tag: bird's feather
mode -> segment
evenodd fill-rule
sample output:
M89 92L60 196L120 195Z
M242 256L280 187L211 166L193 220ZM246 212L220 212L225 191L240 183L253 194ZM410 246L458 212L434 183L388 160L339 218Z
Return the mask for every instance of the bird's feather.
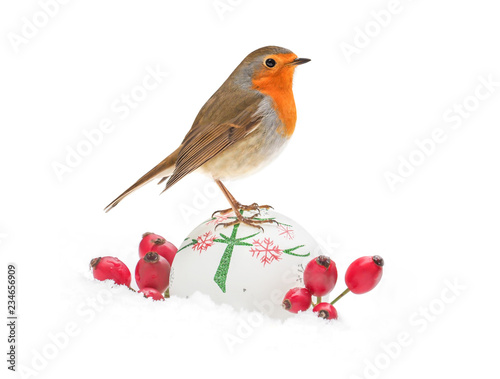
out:
M168 175L171 171L172 173L179 152L181 147L180 147L171 154L161 162L135 182L135 183L114 200L105 208L105 212L109 212L113 208L124 198L134 191L156 178L164 175Z
M221 124L213 124L207 125L203 128L198 128L196 132L186 137L179 153L174 171L168 180L165 190L171 187L185 176L199 168L205 163L228 148L235 143L243 139L259 127L262 119L262 114L258 113L258 102L253 106L248 107L233 119Z

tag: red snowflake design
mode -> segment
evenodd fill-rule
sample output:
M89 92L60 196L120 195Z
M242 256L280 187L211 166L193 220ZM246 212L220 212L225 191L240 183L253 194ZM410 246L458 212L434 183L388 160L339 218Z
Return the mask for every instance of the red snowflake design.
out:
M281 224L279 224L278 229L280 231L279 235L281 235L285 237L285 238L289 240L293 240L294 238L294 231L291 227Z
M278 245L275 245L273 241L269 238L265 238L262 242L260 240L256 239L252 242L254 247L251 248L250 251L252 253L252 257L256 256L257 259L261 255L260 260L264 266L271 263L276 260L277 261L281 259L283 252Z
M210 231L197 238L197 243L195 243L192 247L193 250L197 250L201 253L203 251L205 251L214 244L215 235L212 235L211 231Z
M224 223L228 221L229 217L234 217L234 213L233 212L229 212L229 213L223 215L219 214L215 215L215 218L207 222L206 225L208 225L212 224L216 225L220 223Z

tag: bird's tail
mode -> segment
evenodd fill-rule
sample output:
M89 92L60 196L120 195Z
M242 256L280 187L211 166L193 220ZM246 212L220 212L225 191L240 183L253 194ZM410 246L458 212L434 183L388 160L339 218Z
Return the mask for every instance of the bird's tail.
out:
M180 147L176 150L138 180L130 187L114 200L107 206L104 208L105 212L109 212L113 208L124 198L133 192L156 178L163 177L162 181L169 175L173 172L179 151L180 151Z

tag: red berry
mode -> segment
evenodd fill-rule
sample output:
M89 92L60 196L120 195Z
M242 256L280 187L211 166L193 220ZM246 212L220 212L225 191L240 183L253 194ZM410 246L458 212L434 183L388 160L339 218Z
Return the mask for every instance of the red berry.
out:
M331 319L337 319L338 317L337 312L335 308L332 304L325 302L317 304L313 309L313 312L317 312L319 317L330 320Z
M308 263L304 271L304 282L307 289L315 296L323 296L331 292L336 283L338 274L335 262L328 257L323 255L322 254Z
M297 288L292 289L287 292L285 296L282 304L283 308L293 313L297 313L300 311L305 311L310 307L311 303L311 294L308 289L304 288Z
M177 249L174 245L161 236L156 234L147 232L143 234L143 237L140 243L139 248L139 255L142 259L147 252L153 251L164 257L169 263L171 266L176 254Z
M100 280L105 280L109 279L113 280L116 284L130 286L131 280L131 274L127 266L121 261L117 258L108 256L91 259L90 265L94 278Z
M149 288L147 287L153 288L162 293L166 290L169 284L170 266L168 261L156 252L148 252L137 264L135 272L135 278L139 289Z
M384 261L380 256L376 255L377 256L367 256L356 259L348 268L345 275L345 281L350 291L356 294L363 294L373 289L378 284L382 277Z
M164 300L164 297L162 293L157 290L153 288L144 288L138 291L138 292L143 294L145 298L151 298L154 300Z

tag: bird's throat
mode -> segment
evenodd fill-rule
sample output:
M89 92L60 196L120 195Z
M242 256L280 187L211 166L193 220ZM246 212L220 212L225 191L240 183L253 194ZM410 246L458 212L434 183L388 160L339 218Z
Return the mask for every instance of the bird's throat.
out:
M294 70L291 68L282 71L279 75L271 76L264 76L258 77L252 80L253 88L270 97L273 101L273 106L277 113L283 125L278 130L287 138L291 137L294 131L297 117L295 103L292 89L293 75Z

